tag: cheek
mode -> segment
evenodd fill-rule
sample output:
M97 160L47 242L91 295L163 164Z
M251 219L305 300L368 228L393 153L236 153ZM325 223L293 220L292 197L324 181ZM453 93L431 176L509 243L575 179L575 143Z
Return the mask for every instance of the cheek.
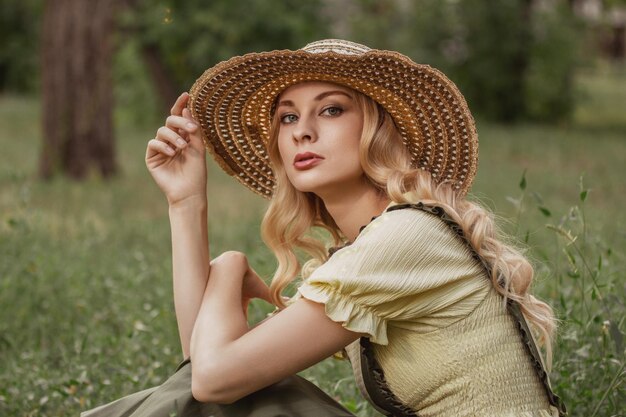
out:
M358 144L352 148L350 155L350 159L346 162L346 166L351 168L349 169L356 174L360 175L363 173L363 169L360 158L359 157L359 153Z
M350 141L345 145L348 151L349 159L349 163L353 166L358 165L360 168L361 164L359 155L360 151L360 141L361 143L360 133L355 130L351 130L350 132L346 132L346 137L351 137Z
M359 141L355 139L346 141L338 147L333 149L334 153L332 161L334 175L338 175L340 177L350 178L362 175L363 171L359 154Z
M288 144L280 136L277 139L277 144L278 150L283 166L287 166L290 165L286 162L290 159L290 150Z
M351 152L356 152L358 156L359 146L361 142L362 131L363 125L363 120L355 115L354 116L346 120L344 125L340 132L340 137L342 137L344 142Z

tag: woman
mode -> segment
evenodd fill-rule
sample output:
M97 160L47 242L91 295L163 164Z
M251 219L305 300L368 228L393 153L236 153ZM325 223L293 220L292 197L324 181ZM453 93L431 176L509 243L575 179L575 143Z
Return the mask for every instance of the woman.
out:
M388 415L453 416L554 416L565 411L552 391L528 323L545 346L549 366L555 321L550 307L529 294L533 268L519 252L499 240L489 212L464 198L471 185L477 165L477 140L473 119L459 90L440 71L415 63L395 52L374 50L348 41L328 40L313 43L298 51L276 51L236 57L207 70L190 91L178 97L165 124L147 146L146 165L168 200L172 235L174 296L183 356L191 361L191 404L251 404L249 399L340 350L351 360L359 388L372 404ZM240 252L227 252L210 261L206 220L207 210L205 146L224 170L270 201L262 226L263 238L278 258L278 268L268 288ZM251 298L261 298L277 306L276 313L252 329L247 325L247 305ZM141 402L165 397L152 390L126 400L130 416ZM325 244L308 234L314 226L327 230L335 246L327 255ZM303 279L294 298L285 301L282 290L300 274ZM301 248L312 257L302 268L293 250Z

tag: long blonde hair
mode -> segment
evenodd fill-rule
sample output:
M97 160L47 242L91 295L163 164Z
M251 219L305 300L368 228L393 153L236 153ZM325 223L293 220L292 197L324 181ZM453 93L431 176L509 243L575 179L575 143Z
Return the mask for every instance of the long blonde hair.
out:
M410 156L390 115L380 105L370 98L353 90L353 97L357 106L363 113L363 126L359 150L361 164L366 177L375 188L392 200L401 203L408 202L404 194L412 190L423 203L442 207L449 216L460 225L466 238L476 252L490 266L492 286L505 298L516 301L546 350L547 366L551 368L552 348L552 339L556 329L556 321L551 307L528 293L533 279L533 267L520 250L505 242L494 220L493 214L479 204L460 197L446 181L436 182L429 172L411 167ZM343 235L326 209L322 200L314 194L300 192L294 188L288 179L280 157L277 141L279 126L275 117L270 134L268 152L276 179L276 188L262 223L262 235L264 240L277 257L278 265L270 286L272 300L281 309L286 307L280 293L299 275L308 276L313 268L327 260L327 251L325 243L311 236L308 232L317 227L329 232L334 245L342 244ZM302 267L298 260L295 249L301 249L312 259Z

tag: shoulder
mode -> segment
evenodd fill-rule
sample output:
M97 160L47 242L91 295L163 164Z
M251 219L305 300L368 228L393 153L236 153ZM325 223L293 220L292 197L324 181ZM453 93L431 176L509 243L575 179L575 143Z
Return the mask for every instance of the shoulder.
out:
M446 308L446 312L435 323L449 323L452 318L458 318L483 297L490 285L479 262L473 257L470 248L442 216L415 208L406 208L386 211L367 225L351 245L338 250L306 279L298 289L302 296L314 301L327 303L327 309L335 318L356 320L360 323L370 323L368 331L377 343L386 344L386 321L391 320L407 329L416 327L421 317L430 316ZM428 323L431 329L434 321Z
M387 210L366 226L352 244L336 251L329 259L313 273L313 277L328 276L345 276L350 273L354 276L367 272L378 275L383 271L395 273L428 269L432 271L438 265L458 265L473 269L474 261L469 247L440 216L419 209L407 207L407 208Z
M432 251L437 248L453 248L465 252L466 244L442 217L431 212L408 206L400 205L389 206L389 208L365 227L351 246L357 248L365 247L375 249L412 250L419 248L423 250L429 247Z

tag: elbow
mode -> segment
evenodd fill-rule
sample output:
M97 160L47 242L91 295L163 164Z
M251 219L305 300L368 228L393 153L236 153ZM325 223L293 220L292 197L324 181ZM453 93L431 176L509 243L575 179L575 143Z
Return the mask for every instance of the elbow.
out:
M205 403L209 403L221 405L226 405L231 404L237 400L228 397L220 393L200 384L194 384L192 381L192 395L195 400L199 402Z
M205 402L217 404L231 404L241 398L235 396L233 390L229 389L227 380L224 376L224 373L215 367L204 366L199 369L194 369L192 365L191 392L194 399L200 402Z
M226 251L211 261L211 266L216 266L220 264L224 263L228 265L232 268L237 268L237 272L244 273L249 267L248 261L246 256L244 253L236 251Z

